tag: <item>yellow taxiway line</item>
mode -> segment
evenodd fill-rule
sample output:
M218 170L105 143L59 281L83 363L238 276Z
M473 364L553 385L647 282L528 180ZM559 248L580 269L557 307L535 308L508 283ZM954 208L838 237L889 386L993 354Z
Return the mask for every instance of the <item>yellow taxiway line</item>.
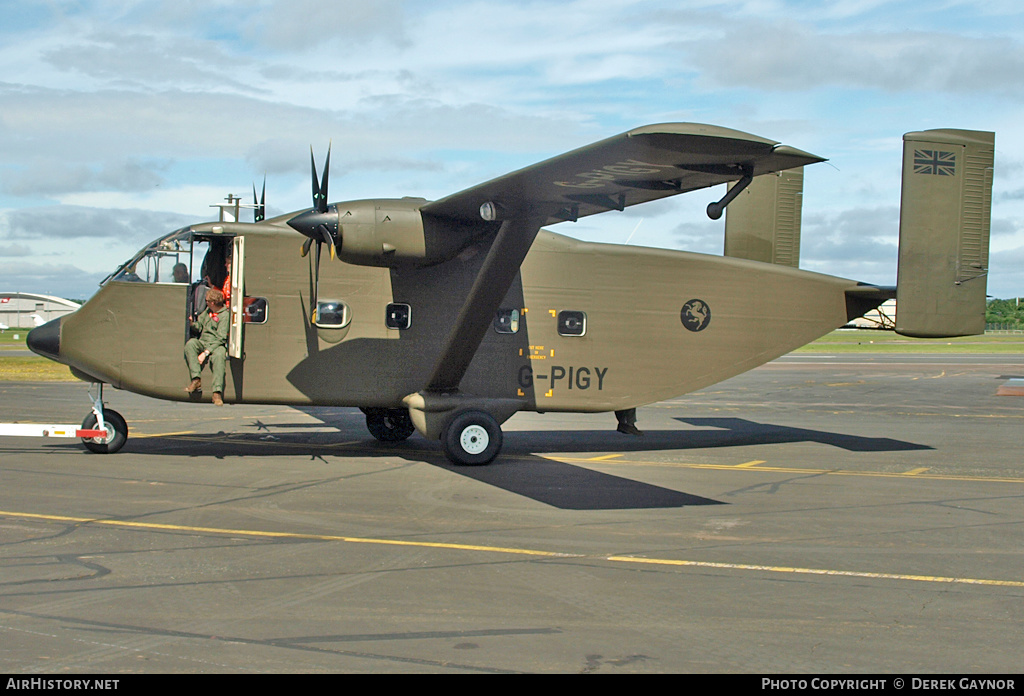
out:
M764 565L741 564L598 554L580 554L495 546L392 539L354 537L339 535L324 535L179 525L84 517L78 517L7 511L0 511L0 517L93 525L131 529L197 533L264 538L324 541L414 547L550 558L602 560L610 562L673 567L687 567L729 570L886 580L1024 588L1024 581L886 573Z
M354 537L335 535L323 535L283 532L178 525L99 518L78 517L4 511L0 511L0 517L5 517L82 524L92 524L113 527L150 530L216 534L230 536L247 536L265 538L325 541L434 548L551 557L575 557L579 555L545 551L452 543Z
M739 464L706 464L645 460L631 460L617 459L610 461L602 457L583 458L536 454L546 459L567 463L605 463L617 466L644 466L725 471L764 472L817 475L863 477L902 478L912 477L916 480L931 480L1010 483L1024 483L1024 478L968 476L933 474L925 474L932 467L923 467L904 472L860 471L849 470L766 466L765 460L756 460Z
M610 556L605 559L609 561L672 566L685 566L739 570L762 571L776 573L785 573L895 580L905 580L921 582L967 584L1012 587L1024 587L1024 581L1016 581L917 575L821 569L792 567L708 562L649 558L629 556Z

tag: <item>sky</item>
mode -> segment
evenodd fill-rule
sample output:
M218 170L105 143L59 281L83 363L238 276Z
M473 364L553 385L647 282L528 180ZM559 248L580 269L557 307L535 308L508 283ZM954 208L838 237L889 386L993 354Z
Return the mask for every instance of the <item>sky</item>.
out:
M248 197L266 176L268 216L310 207L309 147L320 160L332 144L330 201L409 196L437 199L547 158L645 124L680 121L714 124L753 133L830 159L805 171L801 267L866 282L895 285L903 133L936 127L996 132L989 295L1006 298L1024 295L1024 4L1016 0L889 2L877 0L516 0L246 0L25 0L0 1L0 291L39 292L77 299L89 298L106 275L151 240L189 224L216 219L215 205L231 193ZM722 254L724 227L702 211L724 191L709 189L554 226L551 230L583 239Z

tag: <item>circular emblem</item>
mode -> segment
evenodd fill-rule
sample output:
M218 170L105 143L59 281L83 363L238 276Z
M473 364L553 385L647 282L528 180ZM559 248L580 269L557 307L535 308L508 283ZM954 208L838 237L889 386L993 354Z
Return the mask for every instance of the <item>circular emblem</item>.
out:
M692 299L683 305L681 312L681 320L684 327L690 331L697 332L701 331L709 325L711 318L711 311L709 306L703 301L699 299Z

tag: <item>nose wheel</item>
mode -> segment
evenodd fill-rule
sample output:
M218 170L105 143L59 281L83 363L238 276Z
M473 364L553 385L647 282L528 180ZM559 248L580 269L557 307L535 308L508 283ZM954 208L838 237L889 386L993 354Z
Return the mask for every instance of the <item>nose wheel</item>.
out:
M111 409L103 409L103 425L99 427L96 413L90 413L84 420L82 424L82 430L104 429L108 432L106 437L82 438L82 442L86 448L95 453L104 454L112 454L120 450L126 442L128 434L128 427L124 418L117 412Z
M117 411L103 407L103 383L96 383L97 392L94 396L90 386L89 395L93 403L92 412L83 420L82 430L105 430L108 435L96 437L81 437L83 445L92 452L100 454L113 454L120 450L126 442L128 434L128 427L126 421Z
M446 455L453 463L463 465L483 465L493 461L501 450L503 438L500 426L492 416L482 411L468 411L455 415L442 438Z

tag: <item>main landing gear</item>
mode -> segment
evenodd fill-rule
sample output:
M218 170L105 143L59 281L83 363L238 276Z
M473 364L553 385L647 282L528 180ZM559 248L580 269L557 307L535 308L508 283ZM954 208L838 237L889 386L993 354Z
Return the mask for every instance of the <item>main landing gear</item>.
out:
M443 434L442 439L445 453L452 462L463 465L484 465L493 461L501 449L503 441L502 431L496 419L486 412L473 410L460 413L454 417Z
M440 435L444 452L453 463L461 465L483 465L492 462L501 450L503 438L499 423L493 416L482 410L471 409L456 413ZM415 427L407 409L381 408L361 408L366 417L367 430L380 442L397 442L405 440L413 434Z
M367 408L363 410L366 415L366 424L369 431L377 440L384 442L396 442L403 441L412 435L415 429L407 409Z

